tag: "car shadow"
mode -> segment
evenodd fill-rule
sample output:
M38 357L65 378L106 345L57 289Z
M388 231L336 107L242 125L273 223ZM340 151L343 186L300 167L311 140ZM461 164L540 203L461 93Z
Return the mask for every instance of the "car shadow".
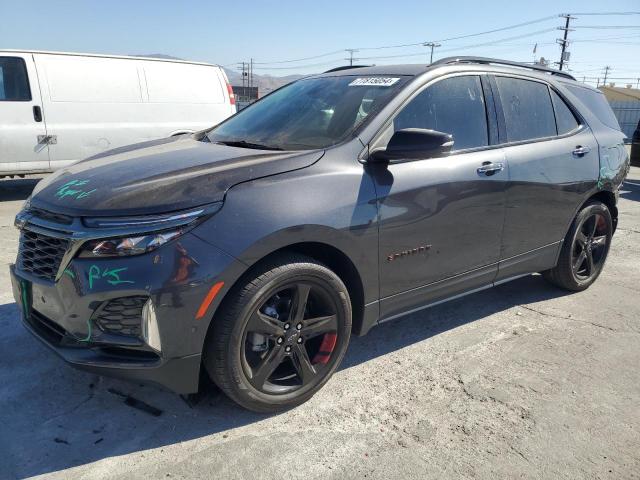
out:
M12 179L0 179L0 202L5 201L9 201L26 200L31 194L38 182L43 178L38 177L36 178Z
M620 197L627 200L636 201L640 201L640 180L636 181L637 180L631 180L633 181L626 180L622 186L620 190Z
M171 445L216 434L233 435L234 429L265 420L272 416L248 412L236 406L218 390L211 387L188 402L176 395L152 386L146 386L100 377L75 370L65 365L25 331L19 323L19 313L15 304L0 305L0 348L3 352L3 367L0 372L0 411L3 417L0 438L4 467L0 467L0 476L19 478L56 472L107 458ZM380 325L365 336L353 338L340 370L348 369L445 332L519 305L544 301L567 293L550 286L539 275L531 276L412 314L398 320ZM156 408L156 412L143 408L136 402Z

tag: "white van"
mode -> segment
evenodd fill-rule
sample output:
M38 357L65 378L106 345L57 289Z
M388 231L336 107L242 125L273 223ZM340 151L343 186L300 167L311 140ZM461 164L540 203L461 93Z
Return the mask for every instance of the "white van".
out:
M160 59L48 52L0 50L0 177L52 171L105 150L133 143L202 130L215 125L236 112L235 99L223 69L217 65Z

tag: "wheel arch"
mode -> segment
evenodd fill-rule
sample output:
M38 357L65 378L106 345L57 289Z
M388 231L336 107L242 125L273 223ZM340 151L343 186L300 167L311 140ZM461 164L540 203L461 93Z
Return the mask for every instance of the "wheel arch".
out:
M611 214L613 226L613 233L615 233L618 221L618 212L616 198L614 193L610 191L606 190L602 190L593 194L583 202L581 206L579 207L578 212L583 209L586 204L594 200L600 201L606 205L609 210Z
M264 255L248 266L244 272L236 279L220 300L213 314L207 330L211 330L216 314L227 299L237 291L237 287L247 281L253 271L259 266L284 253L297 253L313 259L325 265L335 273L344 283L349 293L352 309L352 333L356 335L360 334L363 328L364 318L364 287L360 273L351 258L344 252L338 248L327 243L311 241L304 241L283 246Z

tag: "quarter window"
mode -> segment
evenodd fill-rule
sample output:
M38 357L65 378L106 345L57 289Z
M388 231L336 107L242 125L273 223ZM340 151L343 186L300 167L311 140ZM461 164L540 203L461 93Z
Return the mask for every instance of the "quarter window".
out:
M557 127L557 133L560 135L573 131L579 126L579 122L576 119L573 113L562 98L554 91L552 90L551 94L554 108Z
M15 57L0 57L0 101L31 101L31 96L26 68L26 66L23 59Z
M545 84L533 81L506 77L496 77L496 81L504 114L508 141L513 142L555 136L557 134L554 113L548 88Z
M606 98L603 93L599 91L572 85L567 85L568 90L574 94L603 124L616 130L620 130L620 125Z
M453 135L454 144L452 150L458 150L484 146L488 146L487 118L480 76L462 76L445 79L428 87L413 99L394 119L394 131L409 128L418 128L435 130Z

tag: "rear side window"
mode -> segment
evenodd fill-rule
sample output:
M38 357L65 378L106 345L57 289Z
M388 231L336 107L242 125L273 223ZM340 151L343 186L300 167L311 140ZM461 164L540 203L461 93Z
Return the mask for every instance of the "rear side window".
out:
M25 62L22 58L14 57L0 57L0 101L31 101L31 95Z
M593 90L576 86L567 85L568 90L572 93L605 125L616 130L620 130L620 125L603 93Z
M558 134L562 135L572 131L579 127L579 123L570 109L561 97L556 92L552 90L552 98L555 112Z
M394 120L394 131L409 128L419 128L435 130L453 135L454 144L452 150L458 150L484 146L488 146L488 136L485 103L480 78L476 76L462 76L445 79L428 87L407 104Z
M554 113L548 88L545 84L528 80L505 77L496 77L496 81L504 114L507 137L508 142L514 142L547 137L556 136L556 126Z

